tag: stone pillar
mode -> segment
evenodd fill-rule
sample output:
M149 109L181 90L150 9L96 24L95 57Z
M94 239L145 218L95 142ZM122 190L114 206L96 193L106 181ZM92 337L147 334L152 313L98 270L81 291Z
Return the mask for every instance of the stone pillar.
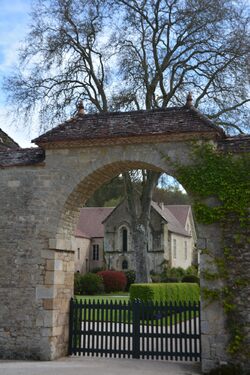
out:
M49 360L68 355L69 312L69 303L70 299L73 295L74 273L74 251L64 249L61 250L57 248L48 250L44 255L45 265L44 284L36 287L36 299L42 301L43 311L40 312L41 320L38 319L38 324L41 328L41 332L42 336L47 337L49 344L49 353L45 353L45 359ZM55 241L50 241L56 245Z
M200 263L201 295L201 335L202 357L202 371L207 374L210 370L228 362L229 358L227 353L228 335L226 327L226 318L223 307L220 301L216 300L211 300L208 298L204 298L203 288L211 290L221 289L223 286L222 280L214 280L208 281L204 276L204 271L208 270L209 272L214 273L218 272L214 261L216 257L221 256L222 252L222 240L220 226L216 224L211 225L199 225L198 228L199 237L198 242L198 248L201 250Z

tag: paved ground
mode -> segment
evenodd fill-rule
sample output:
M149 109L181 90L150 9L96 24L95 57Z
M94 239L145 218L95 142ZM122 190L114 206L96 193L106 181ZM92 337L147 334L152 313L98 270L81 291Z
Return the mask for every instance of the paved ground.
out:
M124 359L95 358L91 357L69 358L70 357L51 362L11 361L0 361L0 375L194 375L201 374L200 368L200 364L146 360Z

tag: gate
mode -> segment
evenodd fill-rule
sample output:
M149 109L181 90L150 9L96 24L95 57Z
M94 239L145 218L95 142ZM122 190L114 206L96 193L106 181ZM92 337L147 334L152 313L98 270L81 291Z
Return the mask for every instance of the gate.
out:
M199 361L201 355L200 332L200 303L145 303L137 301L132 303L101 301L94 302L83 300L78 301L71 299L70 306L70 318L69 355L84 355L126 358L138 358L170 360Z

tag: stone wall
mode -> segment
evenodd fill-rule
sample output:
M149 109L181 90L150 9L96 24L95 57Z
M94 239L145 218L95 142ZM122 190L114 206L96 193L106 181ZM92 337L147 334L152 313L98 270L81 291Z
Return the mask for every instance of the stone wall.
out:
M175 176L174 166L169 160L184 164L190 163L189 153L193 143L179 141L154 144L144 144L116 146L71 148L46 150L45 158L42 163L23 166L5 166L0 169L0 195L1 199L0 222L0 262L1 266L0 277L0 358L22 358L50 360L67 354L68 318L69 300L73 293L74 256L71 239L79 214L79 209L98 187L123 171L130 169L145 168L165 171L169 174ZM203 369L207 370L228 359L225 348L228 340L222 307L202 301L202 359ZM198 228L198 235L205 239L210 249L215 253L221 253L221 232L214 226ZM201 259L202 267L209 265L209 259L202 255ZM249 298L249 289L247 289L248 296L241 295L239 305ZM244 262L248 257L247 252L238 262ZM242 318L246 314L242 309Z

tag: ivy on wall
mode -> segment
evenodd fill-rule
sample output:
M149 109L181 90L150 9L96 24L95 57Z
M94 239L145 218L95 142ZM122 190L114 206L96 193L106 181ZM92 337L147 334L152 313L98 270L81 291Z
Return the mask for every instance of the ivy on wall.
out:
M220 257L213 256L213 261L216 266L217 272L212 272L206 269L203 273L203 277L209 281L219 280L220 279L224 281L224 285L221 289L203 288L203 293L204 297L210 300L221 300L227 316L227 320L230 337L228 352L234 355L242 354L246 358L250 356L249 349L245 343L244 324L239 317L238 305L236 301L242 291L249 283L249 279L241 275L240 264L237 259L242 252L249 244L249 225L250 189L250 176L249 172L250 158L250 154L233 155L229 153L226 154L215 149L209 144L194 145L193 157L193 161L192 165L186 166L177 165L177 177L179 181L192 195L194 200L194 204L193 208L197 222L204 224L211 224L217 222L221 226L223 233L223 244L224 254ZM206 250L210 257L209 250Z

